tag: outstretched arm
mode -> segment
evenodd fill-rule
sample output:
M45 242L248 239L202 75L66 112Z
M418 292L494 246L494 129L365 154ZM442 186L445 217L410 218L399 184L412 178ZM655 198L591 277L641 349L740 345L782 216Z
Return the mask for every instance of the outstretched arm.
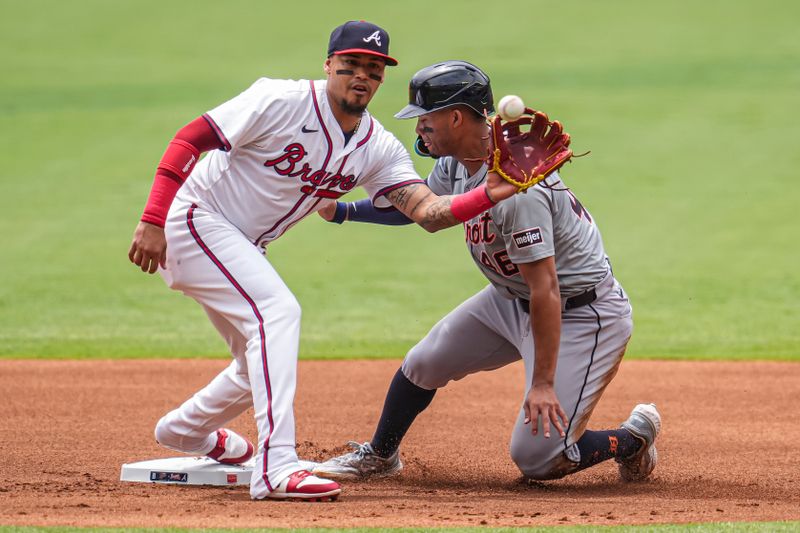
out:
M428 231L433 232L459 224L485 211L500 201L512 196L519 191L517 187L507 182L493 173L488 173L486 184L463 194L448 196L439 196L434 193L424 184L414 183L394 190L386 194L386 198L401 212Z
M373 205L370 199L366 198L358 201L349 203L326 200L325 203L318 212L321 217L330 222L340 224L346 221L361 222L385 225L405 225L412 224L413 220L410 219L394 207L378 208Z

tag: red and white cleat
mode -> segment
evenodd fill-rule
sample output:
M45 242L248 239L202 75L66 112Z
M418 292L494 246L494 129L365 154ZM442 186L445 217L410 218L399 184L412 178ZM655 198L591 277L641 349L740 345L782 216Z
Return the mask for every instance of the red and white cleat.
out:
M254 446L248 439L229 429L223 429L217 430L217 443L214 449L206 455L208 457L224 464L237 465L245 462L252 458L254 451Z
M301 470L291 474L282 481L267 497L271 499L317 501L335 501L341 492L341 488L337 482L315 476L310 472L306 470Z

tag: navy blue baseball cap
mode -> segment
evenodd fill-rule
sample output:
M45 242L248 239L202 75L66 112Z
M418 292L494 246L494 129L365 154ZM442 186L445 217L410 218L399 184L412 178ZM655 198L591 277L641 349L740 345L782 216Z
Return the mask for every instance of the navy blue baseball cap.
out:
M389 56L389 36L385 30L374 24L364 21L348 21L332 31L329 42L328 51L328 56L343 54L367 54L382 58L388 66L394 66L398 64L397 60Z

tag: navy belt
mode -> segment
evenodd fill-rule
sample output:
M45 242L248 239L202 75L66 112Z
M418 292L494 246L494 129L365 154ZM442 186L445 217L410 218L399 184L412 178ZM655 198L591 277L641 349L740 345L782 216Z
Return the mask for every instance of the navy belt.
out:
M595 301L597 297L595 289L593 288L585 292L567 299L565 305L565 310L575 309L589 304ZM530 304L529 300L521 298L518 299L522 308L526 313L529 312Z

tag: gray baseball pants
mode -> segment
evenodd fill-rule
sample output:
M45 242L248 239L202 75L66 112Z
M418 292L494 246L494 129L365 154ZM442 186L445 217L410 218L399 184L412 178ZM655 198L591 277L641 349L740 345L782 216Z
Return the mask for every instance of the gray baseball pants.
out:
M556 479L573 472L580 458L575 442L583 435L592 412L606 387L615 375L632 332L632 308L624 291L610 272L595 288L597 296L594 302L567 311L562 300L562 333L555 380L555 390L560 403L569 418L566 439L551 431L551 438L544 438L541 426L537 435L532 435L530 425L523 424L524 413L521 405L511 437L510 449L511 457L524 475L536 479ZM525 370L525 398L532 382L535 355L529 314L524 311L518 300L509 300L490 285L464 302L436 324L426 337L410 350L402 364L402 373L413 383L428 390L444 387L450 380L458 380L470 374L499 368L523 358Z

